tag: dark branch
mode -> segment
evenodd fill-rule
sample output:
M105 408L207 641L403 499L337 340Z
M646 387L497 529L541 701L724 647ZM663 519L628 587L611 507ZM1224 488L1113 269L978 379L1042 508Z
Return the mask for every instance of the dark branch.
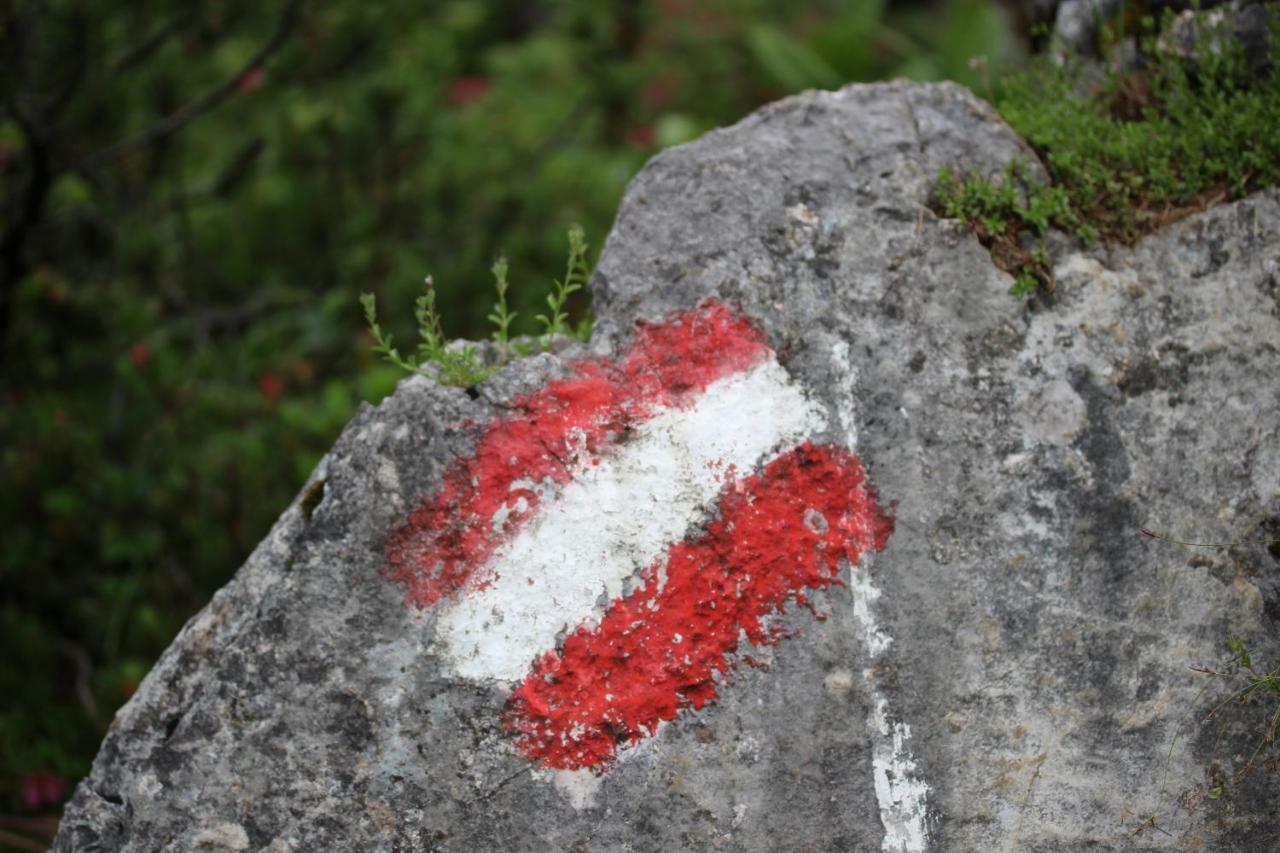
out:
M233 94L242 78L251 71L263 65L283 45L296 22L302 0L290 0L271 36L237 73L221 84L172 113L147 129L110 145L85 159L79 169L89 170L112 161L130 149L166 139L175 134L196 118L217 106Z
M9 325L12 309L13 293L18 283L27 273L26 246L27 236L41 219L54 176L49 149L46 142L32 122L17 108L11 107L10 112L25 137L27 153L30 159L30 174L9 228L0 240L0 344L4 341Z
M183 29L194 17L194 10L189 11L174 18L128 51L112 65L111 73L117 74L125 72L139 65L149 57L174 35Z
M263 137L255 137L245 144L227 166L200 196L224 197L231 194L249 173L266 146Z
M59 91L51 97L43 107L42 123L46 128L54 125L83 82L87 68L87 58L89 51L89 23L88 18L78 15L74 18L74 26L72 39L67 51L73 58L73 65Z

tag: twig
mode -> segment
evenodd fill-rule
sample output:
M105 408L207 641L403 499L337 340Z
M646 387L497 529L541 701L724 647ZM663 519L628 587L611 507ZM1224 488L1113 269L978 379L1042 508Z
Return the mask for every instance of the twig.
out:
M1149 818L1140 825L1131 835L1138 836L1147 829L1154 829L1170 837L1173 837L1171 833L1159 826L1156 820L1157 816L1153 813Z
M504 778L492 788L486 791L483 791L474 797L466 801L466 805L471 805L478 802L487 800L491 798L507 785L518 778L528 773L529 769L526 767L518 770Z
M101 718L91 686L93 671L93 663L87 652L80 646L68 640L63 639L58 642L58 646L74 665L75 669L74 689L77 699L86 715L94 725L101 725Z
M1271 717L1263 736L1258 743L1247 762L1235 772L1234 777L1237 781L1253 770L1254 762L1266 743L1273 742L1277 728L1280 724L1280 707L1275 712Z
M1142 535L1148 538L1165 541L1186 547L1205 548L1224 548L1235 547L1243 544L1246 540L1237 540L1226 543L1204 543L1184 541L1160 534L1145 527L1138 528ZM1280 539L1263 540L1263 544L1269 545L1280 543Z
M1171 765L1172 755L1177 742L1182 733L1183 724L1180 724L1175 730L1173 738L1171 740L1166 756L1163 776L1159 795L1162 799L1167 790L1167 783ZM1197 705L1209 687L1209 683L1205 683L1192 701L1192 706ZM1154 814L1152 818L1154 822Z
M130 149L170 137L196 118L214 108L233 94L244 76L265 63L285 42L296 21L301 0L290 0L282 14L275 30L259 50L243 65L239 71L221 84L162 119L150 127L131 136L110 145L83 160L78 170L91 170L112 161Z
M15 850L24 851L42 851L46 849L46 844L20 835L3 830L0 830L0 843Z
M47 142L33 122L13 102L9 111L26 140L31 164L31 174L23 193L14 199L16 208L12 215L11 224L0 240L0 343L5 339L12 308L12 291L28 270L25 255L26 238L41 219L55 175Z
M111 73L116 74L126 72L146 59L183 27L194 17L193 10L189 10L184 14L176 16L129 50L112 65Z
M218 197L229 195L240 183L248 173L267 145L262 137L256 136L242 147L222 171L206 189L200 191L192 198L202 198L207 196Z

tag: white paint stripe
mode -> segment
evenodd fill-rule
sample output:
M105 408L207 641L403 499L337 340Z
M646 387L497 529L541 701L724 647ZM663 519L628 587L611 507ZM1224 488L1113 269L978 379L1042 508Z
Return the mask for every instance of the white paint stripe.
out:
M599 465L581 464L574 479L495 555L480 576L497 575L485 588L468 593L441 614L436 633L445 663L459 677L515 682L524 679L536 657L555 647L559 632L598 619L607 603L622 593L624 582L661 557L699 518L720 491L731 468L740 475L756 468L762 461L822 431L825 419L777 362L771 360L748 371L718 381L688 408L667 410L639 426L631 439L600 459Z
M886 853L922 853L928 848L927 811L928 785L920 778L908 745L911 733L909 725L901 721L889 722L888 702L876 683L873 670L867 669L864 674L872 704L867 724L881 737L875 740L872 751L873 779L882 824L885 830L881 848ZM873 660L886 652L892 643L892 637L882 630L875 618L872 605L881 595L870 575L870 555L866 555L858 567L851 568L854 619L861 627L869 658ZM836 375L847 378L837 389L837 416L849 450L856 450L857 436L854 419L858 373L851 360L848 342L836 340L830 348Z

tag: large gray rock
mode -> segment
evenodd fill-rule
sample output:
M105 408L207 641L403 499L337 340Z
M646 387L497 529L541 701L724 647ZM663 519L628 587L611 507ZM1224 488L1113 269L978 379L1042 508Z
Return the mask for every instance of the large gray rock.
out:
M477 397L415 377L377 408L364 407L237 577L188 624L117 719L63 820L56 850L894 850L1267 849L1280 822L1275 746L1265 746L1253 773L1234 779L1264 733L1263 704L1230 705L1204 721L1233 685L1189 669L1223 664L1227 635L1240 634L1260 662L1280 660L1280 562L1264 541L1280 532L1280 194L1270 190L1182 222L1132 248L1060 253L1054 304L1023 303L962 225L935 217L926 200L941 167L992 173L1029 152L988 107L958 86L886 84L794 97L655 159L631 185L593 281L597 356L623 351L641 318L656 320L714 295L761 323L786 370L832 418L828 439L853 442L883 500L896 502L897 527L885 548L814 601L825 621L798 607L780 620L792 637L755 651L765 665L736 670L710 706L684 712L603 774L541 772L515 749L501 719L508 689L452 677L432 639L433 609L412 608L383 573L386 538L439 484L447 463L473 449L475 429L584 352L523 360L485 384ZM1242 543L1228 549L1189 549L1142 535L1143 526L1177 537Z

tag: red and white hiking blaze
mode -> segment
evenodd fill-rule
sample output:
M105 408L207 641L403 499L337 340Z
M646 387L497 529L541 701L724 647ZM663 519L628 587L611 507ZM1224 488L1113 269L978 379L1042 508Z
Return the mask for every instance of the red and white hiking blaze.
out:
M743 638L752 646L779 641L761 622L791 599L805 605L807 591L838 583L842 563L883 547L893 527L850 450L812 442L826 427L820 409L792 382L757 328L720 302L709 302L657 324L640 326L631 350L616 362L589 360L576 364L573 374L513 403L512 414L489 423L477 440L476 453L450 467L443 487L394 535L388 549L391 577L406 584L410 602L439 608L435 637L445 666L459 677L503 682L513 686L504 720L523 754L546 768L603 770L619 749L654 733L662 722L713 700Z

